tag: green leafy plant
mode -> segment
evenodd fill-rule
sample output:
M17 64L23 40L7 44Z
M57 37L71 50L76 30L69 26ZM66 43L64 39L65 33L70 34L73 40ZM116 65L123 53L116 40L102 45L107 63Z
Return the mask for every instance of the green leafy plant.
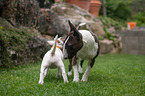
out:
M140 12L138 13L132 17L132 21L133 21L137 22L137 26L145 26L145 12ZM128 21L130 21L129 19Z
M131 18L131 11L129 7L127 6L128 5L122 2L121 1L118 5L118 7L114 10L113 14L114 13L113 17L118 18L124 20L128 20L126 19Z
M101 16L99 17L105 27L116 27L114 28L118 30L122 28L123 24L118 22L118 21L115 20L109 17L103 17Z
M129 1L129 2L122 0L106 0L105 6L106 6L107 17L111 17L111 18L115 19L128 20L126 19L131 18L131 11L129 7L130 2L134 1L132 0ZM103 12L103 8L101 8L100 14L104 14L101 12Z
M113 41L115 40L113 35L111 33L107 32L106 28L104 27L105 34L104 38L106 38Z

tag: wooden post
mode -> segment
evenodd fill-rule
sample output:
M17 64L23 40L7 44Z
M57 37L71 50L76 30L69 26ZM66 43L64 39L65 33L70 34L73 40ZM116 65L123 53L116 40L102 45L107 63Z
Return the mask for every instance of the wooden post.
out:
M107 17L106 9L105 4L106 0L103 0L102 4L103 2L102 6L103 4L103 16L106 17Z

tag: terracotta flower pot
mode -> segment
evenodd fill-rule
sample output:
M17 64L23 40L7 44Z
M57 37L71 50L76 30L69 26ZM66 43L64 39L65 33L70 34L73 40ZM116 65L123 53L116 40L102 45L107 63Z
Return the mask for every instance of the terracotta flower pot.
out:
M76 5L83 9L87 10L88 12L89 10L90 1L89 3L90 0L66 0L66 3L68 3Z
M55 2L63 2L63 0L55 0Z
M100 15L99 14L100 8L102 4L100 1L95 0L91 0L90 4L90 8L89 9L90 13L96 16Z

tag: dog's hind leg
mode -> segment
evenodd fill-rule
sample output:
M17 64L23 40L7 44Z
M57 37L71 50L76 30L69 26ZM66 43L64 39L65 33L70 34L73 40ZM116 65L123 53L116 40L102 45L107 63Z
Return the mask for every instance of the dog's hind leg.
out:
M62 69L58 68L58 73L57 71L56 78L57 78L61 76L61 70Z
M82 81L87 81L88 79L88 77L90 73L92 67L93 67L95 60L95 59L94 57L91 61L90 59L86 70L81 80Z
M48 69L47 67L44 71L44 77L47 75Z
M62 61L60 61L59 64L58 64L62 72L62 76L64 80L64 82L68 82L67 75L66 74L65 67Z
M45 67L43 66L41 66L41 71L40 69L41 73L40 71L40 77L39 84L43 84L44 83L45 71Z
M82 74L83 72L83 68L82 68L84 60L80 60L79 68L78 72Z

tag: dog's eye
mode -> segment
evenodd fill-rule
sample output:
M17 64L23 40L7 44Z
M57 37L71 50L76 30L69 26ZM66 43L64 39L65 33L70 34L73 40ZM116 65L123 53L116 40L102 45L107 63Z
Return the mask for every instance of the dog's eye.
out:
M61 43L59 42L61 41L57 40L58 43Z

